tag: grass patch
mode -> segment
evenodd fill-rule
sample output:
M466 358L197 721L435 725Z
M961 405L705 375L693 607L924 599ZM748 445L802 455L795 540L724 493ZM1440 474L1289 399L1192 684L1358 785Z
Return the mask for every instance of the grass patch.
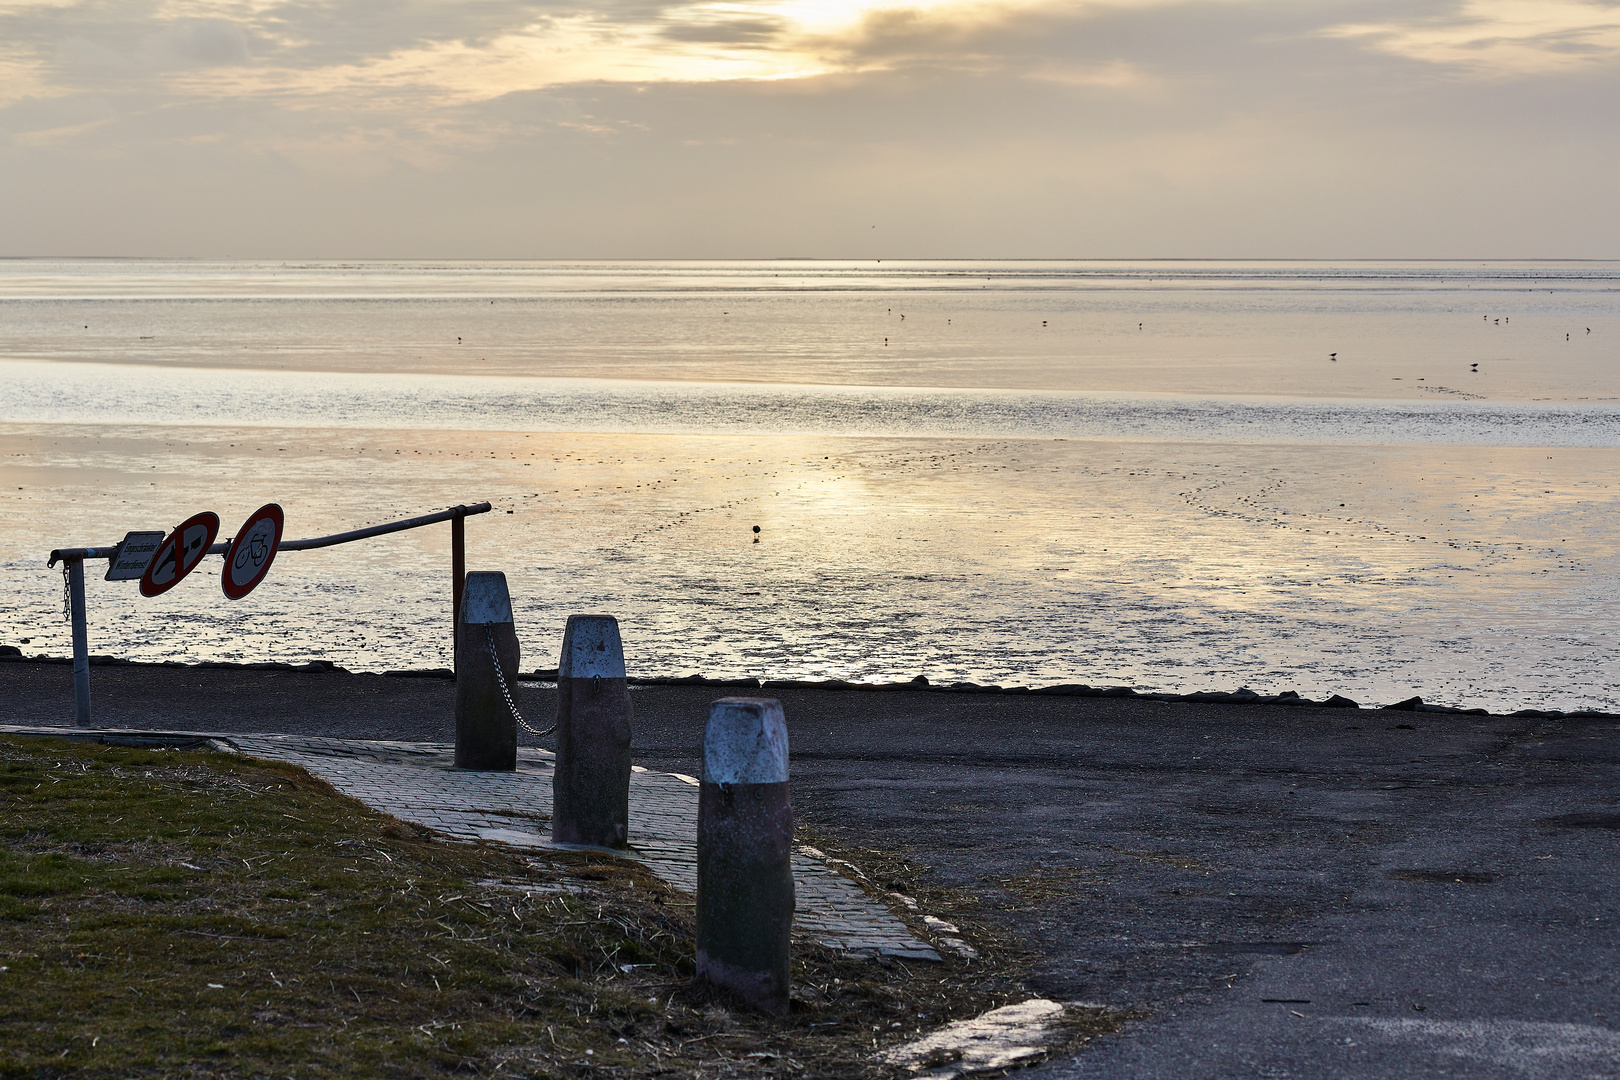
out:
M796 943L793 1012L785 1020L754 1016L694 979L691 902L632 863L582 854L521 855L495 845L447 843L342 796L296 767L211 753L141 750L42 739L0 738L0 1077L312 1077L485 1075L555 1077L759 1076L886 1077L899 1073L874 1061L874 1053L918 1032L1020 997L1007 973L984 965L871 962ZM882 875L901 883L892 858Z

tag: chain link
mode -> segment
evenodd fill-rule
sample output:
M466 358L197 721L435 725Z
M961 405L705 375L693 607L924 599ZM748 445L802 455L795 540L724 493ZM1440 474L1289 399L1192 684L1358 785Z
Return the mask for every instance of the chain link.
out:
M71 560L64 560L62 565L63 585L63 612L65 620L71 622L72 618L70 570Z
M487 646L498 684L505 700L517 724L530 733L538 737L545 737L555 733L556 725L545 731L540 731L529 724L522 716L514 700L504 676L503 668L497 652L492 624L484 623Z

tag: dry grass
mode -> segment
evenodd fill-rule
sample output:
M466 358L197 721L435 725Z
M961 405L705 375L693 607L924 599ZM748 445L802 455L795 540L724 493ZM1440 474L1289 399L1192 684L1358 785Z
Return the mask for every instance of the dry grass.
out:
M1017 956L993 934L967 924L961 899L926 889L915 867L892 854L842 850L880 884L923 900L923 909L959 923L988 959L980 964L869 961L801 943L794 948L794 1009L785 1020L754 1016L694 979L691 901L630 863L576 853L529 857L495 846L446 843L347 799L295 767L199 752L146 751L33 739L0 741L0 1077L415 1077L447 1074L580 1077L887 1077L873 1054L917 1032L1016 999Z

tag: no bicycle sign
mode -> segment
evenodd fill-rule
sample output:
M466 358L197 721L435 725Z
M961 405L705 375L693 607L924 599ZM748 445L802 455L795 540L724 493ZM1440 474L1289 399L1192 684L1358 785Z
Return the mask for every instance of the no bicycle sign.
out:
M254 589L268 573L281 541L284 524L284 515L281 506L271 503L254 512L238 531L225 555L225 564L222 574L222 588L228 598L241 599Z

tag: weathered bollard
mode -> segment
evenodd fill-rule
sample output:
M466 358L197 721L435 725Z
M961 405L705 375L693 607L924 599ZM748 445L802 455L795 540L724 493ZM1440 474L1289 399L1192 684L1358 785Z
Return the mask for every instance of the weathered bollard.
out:
M631 709L618 624L612 616L575 614L567 620L558 670L558 703L553 798L552 841L619 849L628 845L628 799L630 775Z
M455 713L456 737L454 763L457 768L487 771L514 771L516 767L517 723L509 697L516 689L520 655L506 580L501 572L474 572L466 575L456 636L455 653L456 692Z
M727 698L712 702L704 739L703 775L700 788L697 853L697 975L729 989L757 1010L781 1014L789 1009L789 944L795 901L791 862L792 821L788 789L788 742L782 706L775 699Z

